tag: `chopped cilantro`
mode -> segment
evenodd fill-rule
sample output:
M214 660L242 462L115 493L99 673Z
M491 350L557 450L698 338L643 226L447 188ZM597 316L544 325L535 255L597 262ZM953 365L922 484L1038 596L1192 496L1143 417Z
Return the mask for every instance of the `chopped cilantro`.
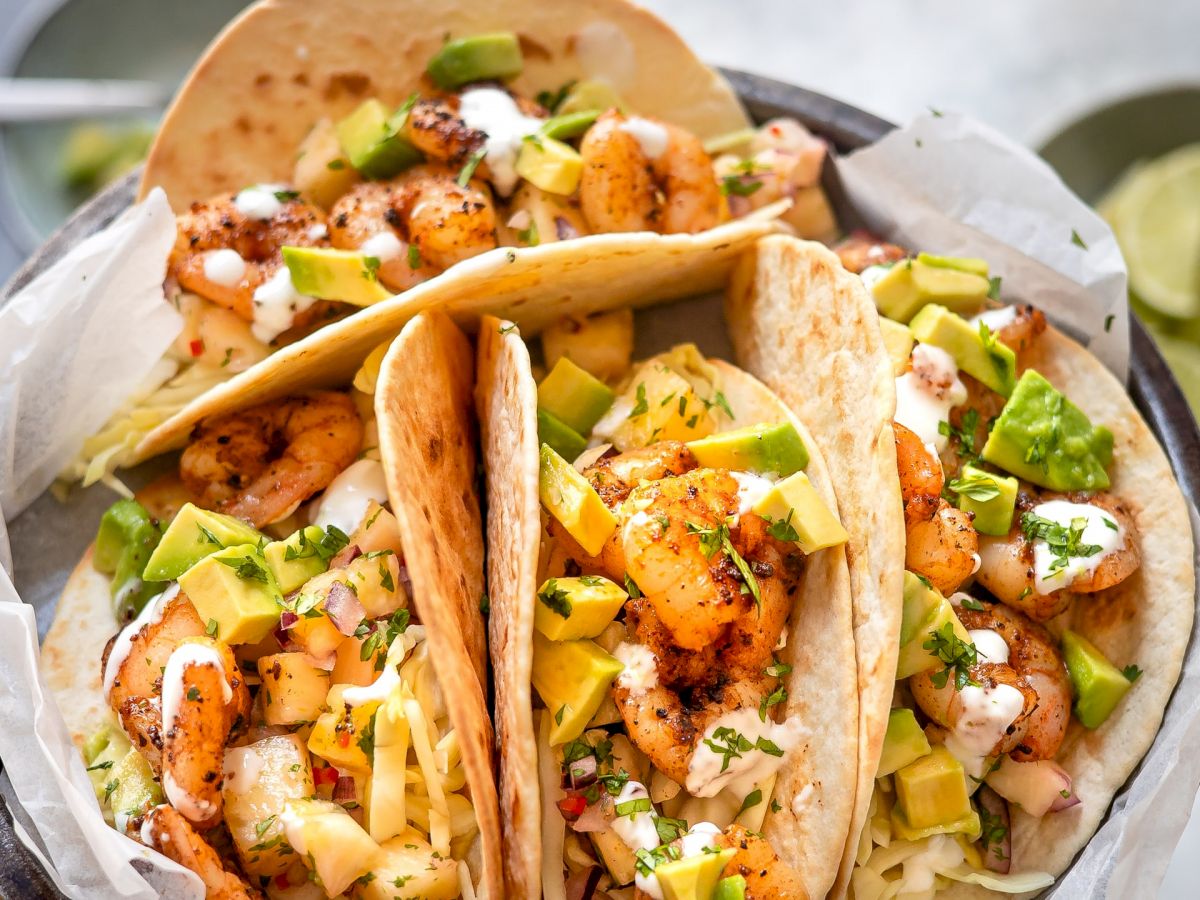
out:
M953 623L947 622L939 629L930 632L930 637L922 645L923 649L930 650L946 667L930 676L934 686L940 689L945 687L949 675L953 670L955 677L954 682L956 690L962 690L966 685L975 683L970 679L970 669L977 664L978 658L974 644L962 641L955 633Z

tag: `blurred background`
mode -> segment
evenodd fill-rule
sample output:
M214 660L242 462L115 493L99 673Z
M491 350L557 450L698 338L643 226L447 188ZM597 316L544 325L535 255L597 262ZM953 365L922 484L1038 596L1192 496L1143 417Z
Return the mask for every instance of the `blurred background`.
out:
M930 108L970 113L1039 151L1080 195L1100 208L1113 225L1129 263L1135 308L1154 332L1195 407L1200 404L1200 4L1194 0L1012 0L989 4L946 0L850 0L821 4L790 0L642 0L680 31L707 61L784 80L837 97L898 123ZM237 0L0 0L0 283L81 200L139 160L162 108L200 50L245 3ZM1200 814L1195 816L1161 892L1163 898L1195 897L1200 879ZM51 121L26 121L31 107L43 115L51 99L5 80L15 78L117 79L132 84L65 87L55 101L75 110ZM97 109L115 104L121 110L99 117Z

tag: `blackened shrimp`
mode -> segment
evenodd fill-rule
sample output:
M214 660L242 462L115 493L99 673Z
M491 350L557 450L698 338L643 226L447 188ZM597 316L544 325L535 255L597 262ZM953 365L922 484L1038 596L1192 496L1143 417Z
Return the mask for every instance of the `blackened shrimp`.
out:
M204 884L206 900L256 900L263 896L240 877L224 867L217 852L175 809L165 805L156 807L146 814L139 836L142 841L168 858L198 875Z

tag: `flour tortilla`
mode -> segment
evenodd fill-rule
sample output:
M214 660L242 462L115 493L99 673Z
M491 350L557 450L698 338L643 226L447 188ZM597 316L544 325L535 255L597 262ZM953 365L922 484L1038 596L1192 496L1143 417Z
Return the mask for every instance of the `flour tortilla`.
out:
M514 31L522 40L525 69L511 86L528 97L578 79L607 81L636 112L678 124L705 138L744 129L750 123L728 83L698 59L677 34L651 13L623 0L576 0L569 2L462 0L356 0L352 2L313 2L309 0L261 0L228 25L195 66L165 116L143 171L140 197L156 186L164 188L176 212L222 191L237 191L249 184L290 180L298 145L318 119L342 117L371 96L398 107L413 91L432 88L423 78L425 66L446 39L498 31Z
M510 896L540 897L541 801L533 774L537 765L531 688L533 615L541 534L536 421L536 387L521 337L496 319L485 319L480 336L478 393L487 479L492 648L501 752L502 805L506 808L505 851ZM764 831L779 855L799 871L811 897L824 896L835 880L851 818L857 768L857 695L850 585L844 550L840 546L811 556L799 591L801 606L788 624L788 642L780 656L795 667L788 679L787 715L799 715L808 733L780 773L773 796L780 808L767 814ZM764 385L728 363L713 361L717 383L737 415L730 429L763 422L791 421L812 454L807 473L831 511L838 508L829 473L815 440Z
M828 465L837 493L842 522L850 537L846 547L854 609L855 648L859 686L858 774L854 810L834 895L842 896L848 883L858 837L865 821L891 703L898 652L905 538L891 422L896 408L892 365L882 343L875 307L860 278L845 271L836 256L820 244L774 235L759 242L741 261L726 296L726 314L738 361L767 384L809 428Z

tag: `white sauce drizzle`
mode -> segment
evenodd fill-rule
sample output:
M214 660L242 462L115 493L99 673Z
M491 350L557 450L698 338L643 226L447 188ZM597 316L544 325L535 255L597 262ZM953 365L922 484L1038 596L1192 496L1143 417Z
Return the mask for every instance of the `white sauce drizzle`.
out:
M493 186L501 196L507 197L511 194L518 180L515 165L524 138L538 131L545 120L523 114L512 97L505 91L495 88L475 88L461 94L459 116L467 127L485 133L485 156L492 178Z
M657 660L654 653L644 645L625 642L620 642L614 650L612 655L626 667L617 677L617 683L630 691L631 695L638 696L659 685L657 666Z
M364 458L353 463L338 475L329 485L312 515L313 523L324 528L335 526L348 535L352 534L362 521L372 500L384 505L388 499L386 479L381 462Z
M1069 529L1073 520L1083 518L1087 523L1079 540L1080 545L1097 545L1101 550L1090 556L1068 556L1066 565L1056 569L1051 568L1059 557L1044 539L1034 540L1034 553L1035 589L1038 594L1046 594L1067 587L1082 576L1091 575L1108 555L1125 547L1124 529L1115 517L1098 507L1090 504L1079 504L1061 500L1052 500L1037 505L1032 511L1034 515L1053 521ZM1117 527L1110 527L1107 522Z
M635 138L645 156L652 160L656 160L666 152L669 142L669 132L663 125L634 115L618 125L618 130L629 134Z
M226 750L223 769L225 777L225 786L237 794L244 793L254 786L264 766L263 757L251 746L233 747Z
M655 824L655 815L652 809L648 812L635 812L625 815L616 815L611 825L612 829L631 850L656 848L660 843ZM643 783L631 779L622 788L620 792L614 799L614 807L630 801L644 799L649 800L649 792Z
M174 807L186 818L192 821L201 821L207 818L212 805L210 801L196 798L178 786L170 772L164 770L161 781L164 793L170 804Z
M725 713L715 719L697 742L688 770L685 787L693 797L712 797L728 786L733 792L745 796L756 782L763 781L779 770L785 763L789 752L800 743L805 733L798 717L792 717L779 724L769 718L765 723L760 719L757 708L745 707ZM779 756L774 756L756 748L742 752L740 757L730 755L728 765L722 773L725 755L712 749L705 741L713 741L719 747L724 747L726 742L713 740L716 729L729 728L756 746L760 738L770 741L784 752Z
M938 433L938 422L949 420L950 409L967 401L967 390L959 378L957 366L950 354L935 346L917 343L912 354L912 370L896 378L897 402L895 420L917 434L924 443L931 444L939 453L948 445L948 437Z
M1014 306L1005 306L1000 308L983 311L970 319L971 324L977 326L981 323L985 324L990 331L994 333L1013 323L1017 319L1018 309Z
M106 697L110 694L119 670L131 651L133 640L146 625L155 624L161 621L166 606L179 592L179 585L173 582L163 592L149 599L140 614L119 633L107 660L103 675L103 690Z
M1007 644L999 633L990 629L975 629L968 632L970 638L976 649L978 655L985 661L996 664L1007 663L1009 659L1009 649Z
M296 315L309 307L315 302L315 298L300 294L295 288L288 268L282 265L271 278L256 289L253 295L253 321L251 331L255 338L266 345L293 326Z
M860 273L860 277L869 291L873 291L874 286L887 275L891 268L890 266L876 265L871 265L866 268Z
M739 500L738 512L739 516L746 514L771 491L775 484L773 475L762 475L746 472L731 471L730 474L738 484L737 492Z
M364 255L374 257L384 262L400 257L405 252L404 246L397 236L390 230L383 230L366 239L360 246L360 250Z
M245 276L246 265L245 261L235 250L227 248L216 249L203 254L203 270L206 279L211 282L220 286L231 288L237 286Z
M962 762L967 773L981 778L983 761L1005 734L1007 729L1024 708L1024 695L1009 684L999 684L988 688L968 684L958 691L953 701L958 706L959 712L955 728L946 735L945 747Z
M185 667L210 665L215 667L222 676L223 702L227 704L232 701L233 693L227 679L221 655L213 647L203 644L189 642L178 645L169 657L162 676L162 725L164 734L169 733L174 727L183 697L184 687L183 679Z
M327 238L329 234L327 226L323 223L318 223L313 225L308 229L307 234L308 238L313 241L319 241Z
M277 184L261 184L245 188L236 195L233 202L236 209L247 218L258 220L269 220L279 215L283 209L283 204L275 194L288 190L287 185Z

